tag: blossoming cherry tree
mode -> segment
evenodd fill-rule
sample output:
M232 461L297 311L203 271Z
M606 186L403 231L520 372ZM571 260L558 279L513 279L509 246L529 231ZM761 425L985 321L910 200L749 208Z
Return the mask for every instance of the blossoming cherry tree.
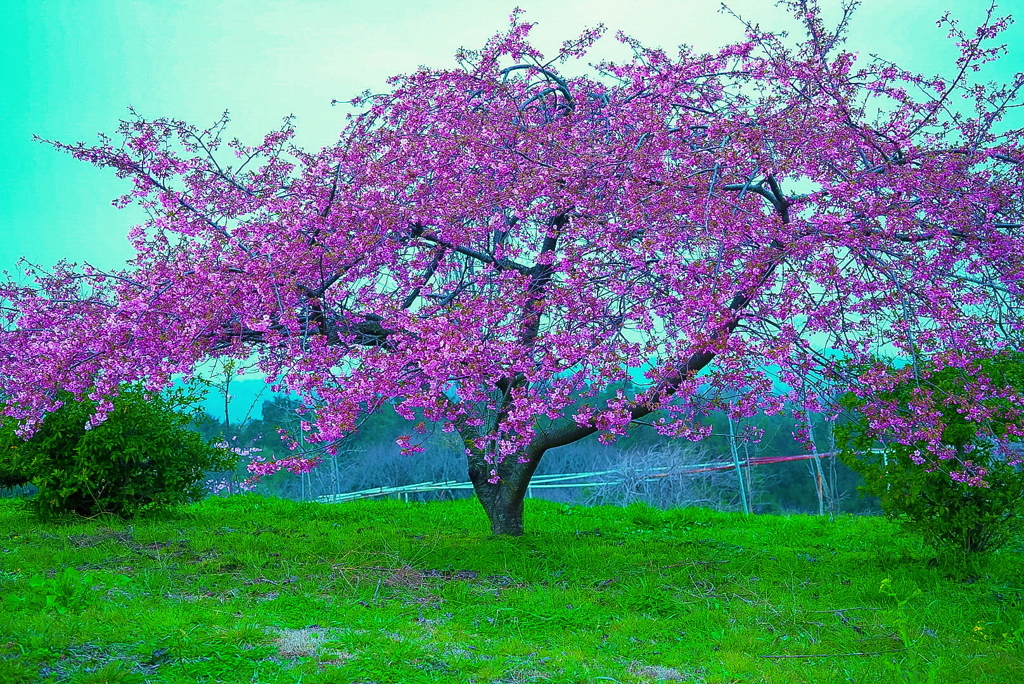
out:
M797 43L748 23L745 41L705 54L683 46L675 56L619 35L634 55L623 63L596 63L587 75L568 75L604 29L589 30L547 58L531 45L519 13L479 51L459 50L457 69L422 69L389 80L390 92L352 100L366 109L350 118L336 143L312 153L293 146L291 121L253 147L222 137L226 118L210 129L136 115L121 124L118 141L55 146L133 182L118 204L141 204L151 217L129 233L137 256L118 272L63 263L0 287L5 323L0 335L0 389L11 399L6 409L28 435L61 390L109 398L123 382L144 379L156 391L213 357L250 360L274 384L304 396L310 440L328 450L358 427L361 417L391 403L401 416L461 437L473 486L496 534L521 534L526 486L546 451L599 433L605 443L646 422L663 435L698 440L710 434L700 417L726 407L735 417L784 411L832 411L832 397L849 390L865 398L912 377L921 389L907 411L869 400L864 409L875 428L903 441L930 440L942 458L935 406L953 400L984 423L994 397L1015 408L1007 436L1020 435L1020 397L987 381L978 364L1020 343L1024 250L1021 225L1024 150L1021 132L1000 121L1019 102L1024 76L1006 84L974 84L972 74L1004 50L995 40L1008 21L993 14L973 33L942 19L961 52L948 77L916 75L880 59L860 60L842 47L852 2L835 29L825 26L816 0L784 0L806 33ZM962 368L965 394L950 398L929 389L928 368ZM315 453L257 465L258 472L313 467ZM412 433L400 446L410 452L421 448ZM897 370L881 361L886 356L907 362Z

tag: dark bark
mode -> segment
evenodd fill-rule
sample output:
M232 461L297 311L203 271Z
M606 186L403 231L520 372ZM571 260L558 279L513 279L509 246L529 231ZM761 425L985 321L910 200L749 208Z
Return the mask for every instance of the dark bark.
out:
M519 456L508 456L498 465L487 463L482 452L474 449L468 459L468 471L475 493L490 521L492 534L501 535L521 536L524 530L523 517L524 500L532 477L544 452L532 443L522 455L527 462L521 464ZM495 483L489 482L493 470L500 479Z

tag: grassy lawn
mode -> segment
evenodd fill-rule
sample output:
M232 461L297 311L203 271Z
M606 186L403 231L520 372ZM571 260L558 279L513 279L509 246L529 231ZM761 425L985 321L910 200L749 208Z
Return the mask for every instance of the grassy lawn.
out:
M42 524L10 499L0 505L0 683L28 682L498 682L507 684L533 682L1024 682L1024 564L1019 546L974 563L934 560L935 554L882 518L748 517L699 509L660 511L642 506L582 508L529 499L525 537L492 538L475 500L408 505L396 500L307 505L247 496L219 499L129 522L109 518Z

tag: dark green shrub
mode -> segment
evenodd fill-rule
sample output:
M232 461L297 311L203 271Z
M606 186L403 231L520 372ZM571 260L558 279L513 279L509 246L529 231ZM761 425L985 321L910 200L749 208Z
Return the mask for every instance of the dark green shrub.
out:
M29 478L21 467L22 453L19 448L22 443L14 434L15 426L13 421L0 414L0 488L7 489L21 487L29 483Z
M0 489L8 489L22 487L30 482L24 473L14 470L13 454L5 454L0 454ZM17 448L13 446L8 446L8 450ZM1 436L0 441L4 441Z
M984 469L984 486L971 485L951 478L951 472L964 470L958 459L941 460L928 453L925 442L909 445L889 443L881 450L872 452L881 436L871 432L863 415L835 429L840 459L864 477L863 492L877 497L888 518L901 522L907 529L923 536L926 542L937 548L950 548L972 553L992 551L1012 541L1024 528L1024 471L994 456L992 441L980 436L978 426L953 409L947 407L943 412L942 442L975 466ZM1020 386L1022 364L1019 356L1009 356L998 363L986 363L985 372L1001 385ZM929 375L928 387L938 393L953 393L964 384L958 369L946 369ZM912 397L913 384L898 386L882 398L903 406ZM849 394L842 402L847 409L855 412L864 402ZM922 456L928 463L921 466Z
M163 396L149 394L136 387L127 387L113 402L114 407L105 422L89 430L84 427L96 407L93 401L76 401L69 395L62 396L65 406L46 416L39 430L27 441L15 437L13 421L8 420L0 431L0 486L10 487L30 483L39 489L32 502L42 515L70 512L88 516L106 512L129 518L146 506L185 503L203 498L205 472L233 467L236 456L212 446L187 427L190 417L179 410L195 399L179 391Z

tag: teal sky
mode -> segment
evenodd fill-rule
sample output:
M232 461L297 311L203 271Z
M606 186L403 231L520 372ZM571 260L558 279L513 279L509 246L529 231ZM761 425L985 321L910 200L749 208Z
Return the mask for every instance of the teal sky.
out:
M367 89L382 90L386 76L413 70L419 65L451 66L458 46L476 47L504 24L516 0L4 0L0 33L0 166L0 270L11 269L21 255L46 267L61 258L115 268L131 255L124 235L143 216L137 209L115 210L109 201L125 190L127 182L31 140L33 134L66 142L95 142L97 132L114 133L129 104L148 117L167 116L209 125L227 108L232 114L229 136L255 142L289 113L296 114L299 144L316 149L335 140L347 110L329 103ZM530 21L540 22L534 34L541 50L553 51L564 40L601 21L655 46L672 47L684 42L707 50L741 37L739 22L718 12L719 0L632 0L623 3L592 0L518 0ZM947 8L973 26L983 15L984 0L864 0L852 26L851 47L863 54L875 52L919 71L947 70L955 53L934 22ZM790 20L768 0L736 0L730 4L738 12L769 27L794 27ZM1023 48L987 76L1004 81L1022 67ZM1024 15L1005 37L1007 43L1024 45ZM601 56L616 56L622 48L609 37L602 41ZM1003 0L1003 12L1024 12L1022 0ZM834 16L839 0L821 0Z

